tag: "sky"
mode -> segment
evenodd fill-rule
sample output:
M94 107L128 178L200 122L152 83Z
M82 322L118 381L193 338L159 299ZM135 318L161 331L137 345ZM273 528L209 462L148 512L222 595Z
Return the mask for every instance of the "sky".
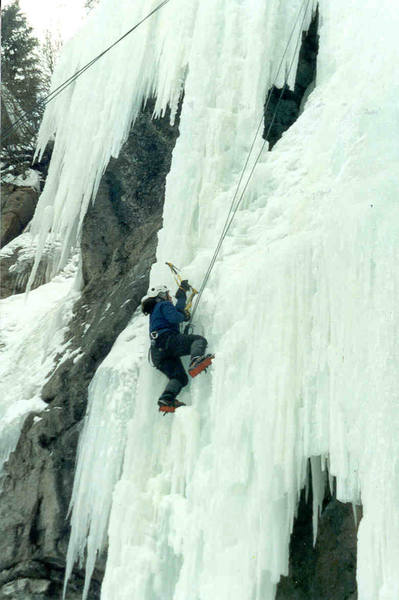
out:
M43 39L46 31L50 31L56 37L60 37L65 41L75 33L82 23L86 15L86 11L84 7L84 0L20 0L20 8L26 15L30 24L33 28L35 34L39 39ZM10 4L12 0L5 0L4 5Z

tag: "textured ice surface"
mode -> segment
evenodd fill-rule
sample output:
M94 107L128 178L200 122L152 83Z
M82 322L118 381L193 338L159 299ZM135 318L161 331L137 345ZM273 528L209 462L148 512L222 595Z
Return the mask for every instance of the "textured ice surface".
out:
M143 315L138 315L116 340L112 351L99 367L89 387L88 409L80 439L78 451L79 459L75 476L71 505L73 509L71 522L72 532L68 550L66 580L68 579L77 554L82 562L87 545L86 578L86 586L84 592L86 594L95 563L97 552L103 548L107 539L108 518L112 502L112 489L120 477L126 441L126 431L137 397L136 388L139 370L145 352L147 325ZM101 469L93 473L90 466L101 464Z
M363 504L358 550L359 600L397 600L399 593L397 566L399 559L399 474L398 323L397 314L399 241L397 200L399 149L395 132L398 126L397 9L390 0L320 0L320 43L316 85L301 116L269 154L263 155L210 278L196 317L197 332L205 332L217 357L210 374L197 377L180 397L189 405L170 418L160 418L155 403L165 381L136 350L147 341L141 318L128 326L133 342L119 341L92 383L90 408L80 448L69 559L83 552L84 538L89 531L88 572L104 541L110 511L108 560L102 595L105 600L272 600L280 574L287 574L289 539L300 490L305 485L308 457L312 457L315 511L320 503L325 464L336 478L338 499ZM179 136L167 181L164 220L151 282L172 281L164 260L172 260L197 287L212 256L262 111L266 91L271 82L301 3L272 0L174 0L48 107L41 131L41 146L56 130L56 141L50 174L36 217L36 230L43 222L64 238L65 250L74 241L87 206L111 154L116 156L143 99L152 94L157 96L156 114L161 114L169 102L174 108L184 82L184 95ZM89 26L71 43L60 64L54 86L155 6L153 2L104 1ZM92 506L85 499L105 467L104 481ZM100 432L101 452L86 447L97 427ZM118 364L120 344L126 345L126 360ZM286 58L289 65L299 31ZM114 398L108 379L116 382ZM126 396L131 376L131 399Z

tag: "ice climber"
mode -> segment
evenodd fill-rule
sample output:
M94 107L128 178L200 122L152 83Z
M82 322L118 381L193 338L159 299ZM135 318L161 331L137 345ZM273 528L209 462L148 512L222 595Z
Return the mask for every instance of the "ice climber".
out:
M182 322L190 320L189 313L185 311L186 299L186 294L190 287L187 280L183 280L175 295L177 302L174 306L167 286L163 285L150 288L146 296L142 297L141 306L144 314L150 315L149 326L151 345L151 356L154 366L169 378L168 382L158 401L161 412L174 412L174 409L185 404L176 399L179 392L189 381L180 357L190 354L191 360L188 371L193 377L210 364L213 355L205 355L207 340L199 335L180 333L179 327Z

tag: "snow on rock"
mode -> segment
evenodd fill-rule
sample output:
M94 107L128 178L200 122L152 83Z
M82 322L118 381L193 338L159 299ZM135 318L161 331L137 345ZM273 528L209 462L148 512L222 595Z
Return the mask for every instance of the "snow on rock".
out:
M2 180L6 183L9 183L16 186L23 187L29 187L33 189L38 192L40 191L41 173L33 169L29 169L22 175L16 176L10 175L12 174L2 176Z
M197 313L196 330L206 334L216 358L210 373L192 381L180 398L188 404L171 417L160 419L155 402L165 382L136 352L137 340L126 346L126 360L119 364L117 345L91 385L92 402L80 448L69 558L83 554L84 538L88 532L88 575L103 543L109 517L109 553L101 597L107 600L188 600L273 600L279 576L287 573L289 540L300 491L306 482L308 458L312 457L315 509L320 505L325 465L337 481L337 499L364 505L359 535L357 580L360 600L396 600L398 596L399 524L398 509L399 472L398 333L397 304L399 247L397 189L399 146L392 132L397 130L399 78L396 67L398 12L389 0L320 0L320 43L316 85L300 117L269 154L263 154L218 258ZM64 236L66 249L76 236L87 206L111 154L116 155L145 97L157 95L156 115L170 102L174 108L184 80L184 99L177 142L167 183L164 216L152 283L170 282L165 260L175 262L194 285L199 286L221 232L244 163L262 113L264 100L300 7L306 4L253 0L174 1L170 3L75 84L47 111L40 137L41 148L56 129L57 137L49 177L36 219ZM54 80L54 86L154 6L153 2L113 2L105 0L88 27L71 43ZM105 464L106 482L92 509L83 506ZM102 429L97 453L90 449L95 429L108 421L108 406L115 406L115 422ZM145 341L141 320L137 317L128 332ZM131 412L129 425L119 440L114 434ZM299 26L286 65L293 59Z
M24 420L29 413L43 411L47 405L40 399L40 392L54 365L54 358L63 348L63 338L69 320L71 316L72 306L78 295L71 287L76 271L76 259L68 265L66 269L49 283L34 290L27 296L23 294L14 295L0 301L0 318L1 322L0 351L0 470L16 445Z
M0 273L2 285L1 294L4 297L25 291L37 250L36 240L28 231L16 237L0 249ZM54 265L58 263L61 247L60 243L54 240L49 240L45 245L42 251L40 264L37 269L35 278L31 283L31 287L36 287L50 280Z

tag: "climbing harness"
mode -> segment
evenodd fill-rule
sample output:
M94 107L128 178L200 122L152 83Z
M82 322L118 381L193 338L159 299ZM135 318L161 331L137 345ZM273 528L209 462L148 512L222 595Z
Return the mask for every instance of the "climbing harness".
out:
M277 113L278 108L282 99L287 84L283 85L271 119L267 131L264 136L264 141L260 149L239 196L238 193L261 127L268 107L271 99L273 89L277 80L292 38L303 8L305 7L299 31L299 35L285 79L287 81L292 69L301 37L305 20L311 0L304 0L301 5L293 26L283 54L281 59L267 98L263 113L257 128L249 151L238 181L220 237L209 265L200 287L191 315L189 323L186 327L190 327L203 293L208 281L223 242L241 203L247 187L266 144L268 136L274 123Z
M190 290L190 294L187 299L184 311L187 317L190 318L190 312L192 305L193 300L195 296L198 292L194 287L189 284ZM155 367L152 361L151 353L151 349L156 346L156 341L159 336L159 332L153 330L150 334L150 346L147 357L148 361L151 366ZM178 268L170 262L165 262L171 270L175 280L179 288L181 288L181 284L183 280ZM191 333L193 328L189 323L184 329L185 334Z
M154 14L169 2L171 0L164 0L158 5L123 35L88 63L67 79L43 99L38 104L36 108L23 113L14 123L3 132L2 139L3 144L7 140L13 129L19 125L39 108L44 107L61 93L81 75L120 42L139 27L143 23Z

